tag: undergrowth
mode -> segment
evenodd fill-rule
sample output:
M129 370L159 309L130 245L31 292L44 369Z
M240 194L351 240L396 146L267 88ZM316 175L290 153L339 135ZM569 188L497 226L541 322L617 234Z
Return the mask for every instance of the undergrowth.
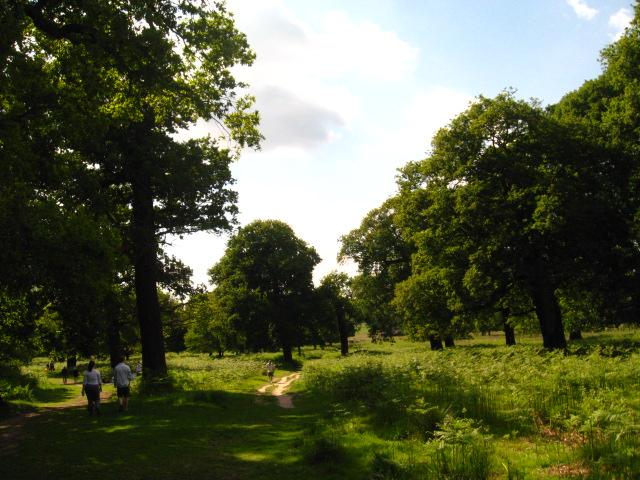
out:
M506 473L508 478L521 478L517 457L504 452L497 456L494 445L500 445L500 438L532 439L557 446L568 462L583 462L595 478L629 478L630 472L640 472L640 355L635 341L627 341L620 344L610 343L603 348L587 343L568 352L547 352L536 346L498 347L465 347L436 352L397 348L393 355L367 354L361 350L348 358L315 360L306 365L304 379L306 388L329 403L363 418L379 438L398 441L422 441L425 478L489 478L492 471Z

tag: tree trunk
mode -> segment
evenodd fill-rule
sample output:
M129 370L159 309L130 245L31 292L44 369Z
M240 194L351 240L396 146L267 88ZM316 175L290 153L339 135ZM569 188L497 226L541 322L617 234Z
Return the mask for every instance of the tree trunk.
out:
M69 371L70 370L71 370L77 366L77 360L75 354L72 356L68 356L66 360L66 365Z
M581 340L583 339L581 332L582 331L578 328L574 328L570 330L569 339L570 341Z
M443 346L442 341L440 337L435 335L430 335L429 338L430 346L431 350L442 350Z
M516 345L515 332L515 328L508 322L509 316L509 309L502 309L500 312L502 320L503 325L503 329L505 337L505 342L507 346L512 346Z
M338 315L337 326L340 339L340 348L342 357L348 355L348 337L347 326L345 320L342 316Z
M108 346L109 350L110 362L112 368L119 363L119 359L124 353L120 339L120 334L119 329L117 325L113 324L109 326L108 339Z
M452 335L446 335L444 339L444 341L445 347L450 348L455 347L454 339Z
M157 255L158 245L155 230L155 225L153 205L153 194L145 168L140 168L136 174L132 183L133 195L132 210L133 222L131 235L135 276L136 305L141 337L143 367L145 375L156 376L164 376L167 372L159 302L157 291Z
M289 345L283 345L282 350L283 348L283 358L284 362L289 363L293 363L292 351L292 347Z
M536 313L540 324L544 347L548 349L562 349L566 348L566 342L559 303L555 295L555 289L548 280L549 276L545 275L542 267L538 265L538 272L532 286L532 295Z
M105 305L107 317L107 339L110 359L110 363L112 368L119 363L120 357L124 355L124 347L121 338L121 313L118 302L113 295L109 295L106 299Z

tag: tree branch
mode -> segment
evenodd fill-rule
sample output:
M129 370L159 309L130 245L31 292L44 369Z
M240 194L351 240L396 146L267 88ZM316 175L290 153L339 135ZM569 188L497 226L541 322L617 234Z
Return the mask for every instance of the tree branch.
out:
M83 40L87 38L93 42L97 41L96 31L92 28L86 25L78 24L59 25L53 21L46 18L43 14L43 9L49 1L41 0L34 4L27 4L24 8L25 12L32 20L36 28L51 37L57 39L65 39L70 41L75 44L79 44Z

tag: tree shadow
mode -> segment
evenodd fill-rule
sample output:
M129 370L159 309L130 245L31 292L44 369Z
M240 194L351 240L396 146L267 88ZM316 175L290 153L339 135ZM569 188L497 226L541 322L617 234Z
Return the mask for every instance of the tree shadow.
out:
M345 478L338 476L309 475L309 466L304 463L296 445L300 437L317 419L317 413L303 409L283 409L270 402L257 402L257 395L210 390L200 392L176 393L146 398L132 397L129 412L118 414L115 402L103 403L100 417L89 416L85 406L80 406L46 412L27 421L19 448L0 459L0 478L86 478L87 474L94 478L279 478ZM73 459L74 469L69 468L68 459Z
M48 403L61 403L70 400L78 395L78 392L68 389L70 388L62 387L45 388L37 387L33 389L33 398L39 402Z

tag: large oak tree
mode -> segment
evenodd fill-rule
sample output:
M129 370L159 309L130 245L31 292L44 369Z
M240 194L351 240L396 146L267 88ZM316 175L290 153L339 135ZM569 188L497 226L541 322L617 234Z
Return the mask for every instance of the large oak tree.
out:
M236 146L258 146L257 113L251 111L251 98L235 96L240 86L230 71L235 64L250 64L254 58L244 35L236 30L233 19L222 3L127 0L119 2L90 0L84 2L39 0L35 1L3 1L2 15L5 23L0 54L4 62L2 92L4 101L1 122L9 127L2 157L21 149L30 162L24 169L28 171L42 166L51 171L70 164L67 201L76 208L84 208L101 221L105 218L120 232L123 250L135 271L134 283L145 371L162 376L166 371L157 287L160 276L159 247L167 233L180 235L199 230L219 231L230 228L234 216L236 195L229 187L232 182L229 165L236 152L218 139L179 140L178 132L201 120L216 122ZM40 192L47 192L46 180Z
M240 229L229 241L225 253L219 262L209 270L211 280L227 304L228 314L237 316L236 329L240 324L246 338L251 338L254 332L259 332L265 336L260 343L268 345L270 340L282 349L285 362L292 362L292 350L300 336L302 324L309 318L308 305L313 297L312 271L320 259L314 248L298 238L290 227L281 221L269 220L257 220Z

